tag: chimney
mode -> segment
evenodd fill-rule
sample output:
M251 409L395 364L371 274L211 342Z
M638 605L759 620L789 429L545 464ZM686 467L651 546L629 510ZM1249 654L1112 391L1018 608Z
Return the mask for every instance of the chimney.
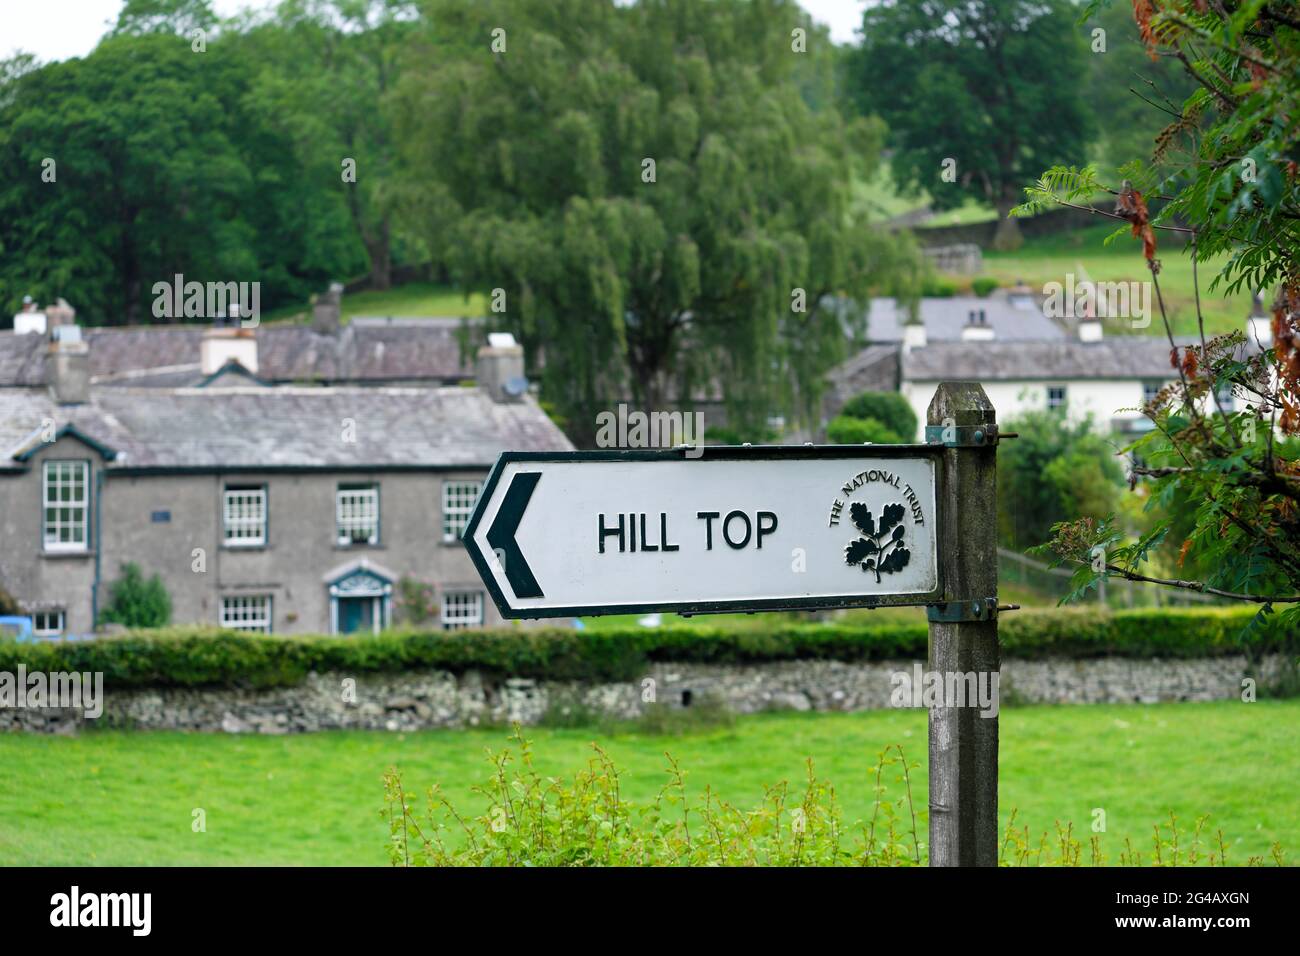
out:
M907 322L903 327L903 351L907 353L915 349L925 348L927 344L927 333L923 322L919 318Z
M47 315L40 311L31 296L27 295L23 300L22 308L13 318L13 329L16 334L45 334L47 329Z
M489 333L487 345L480 347L477 353L477 382L495 402L518 402L528 389L528 382L524 375L524 350L510 333Z
M1247 321L1247 345L1266 349L1270 347L1273 341L1272 330L1272 317L1265 311L1262 290L1255 293L1253 300L1253 307Z
M1032 310L1037 308L1033 290L1023 279L1017 278L1015 285L1008 290L1006 295L1008 304L1013 308L1020 310Z
M87 342L82 339L80 326L69 323L55 325L51 330L51 338L45 360L46 381L57 403L61 405L83 404L89 401L90 381L89 347ZM72 309L60 300L60 306L72 314Z
M228 306L226 317L217 320L204 331L201 342L201 373L206 376L214 374L230 362L238 362L248 373L258 372L258 354L256 328L243 328L239 320L241 303L231 302Z
M1094 343L1103 341L1103 325L1101 319L1095 315L1090 314L1080 317L1077 326L1077 335L1080 343Z
M313 304L312 329L320 334L335 335L340 331L341 311L341 298L344 288L342 284L335 282L330 284L328 291L313 297Z
M993 328L988 324L985 309L981 308L969 310L967 324L962 328L961 338L962 342L981 341L990 341L995 337Z

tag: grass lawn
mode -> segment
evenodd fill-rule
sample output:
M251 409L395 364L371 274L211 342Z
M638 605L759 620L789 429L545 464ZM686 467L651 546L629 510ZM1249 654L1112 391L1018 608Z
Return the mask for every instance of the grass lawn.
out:
M1106 247L1102 240L1122 224L1108 220L1085 229L1029 240L1017 252L1005 253L985 250L984 272L1010 285L1020 278L1039 290L1048 282L1066 283L1066 273L1074 273L1076 284L1082 277L1080 265L1090 279L1100 282L1150 281L1139 243L1125 234ZM1162 232L1158 234L1161 271L1158 280L1177 335L1193 335L1197 331L1192 278L1192 263L1178 235ZM1226 257L1199 265L1201 299L1207 334L1244 328L1251 308L1250 294L1243 293L1227 299L1221 291L1210 293L1209 285L1226 261ZM1163 334L1158 306L1152 289L1150 327L1144 330L1131 330L1126 319L1106 324L1106 333Z
M506 734L500 729L399 734L344 732L278 737L101 732L66 738L8 734L0 740L0 864L383 864L385 832L380 775L389 765L401 767L408 787L420 790L438 780L460 808L480 809L469 788L488 776L484 750L504 746ZM1199 814L1212 813L1210 829L1221 827L1230 845L1228 862L1241 864L1279 839L1293 861L1300 852L1300 750L1300 700L1249 704L1234 703L1013 708L1002 713L1001 808L1003 821L1014 807L1036 835L1067 819L1086 834L1094 807L1108 812L1104 851L1114 861L1127 834L1149 856L1152 824L1167 821L1171 809L1188 825ZM665 780L663 752L668 749L688 772L687 787L697 794L706 784L743 808L760 802L763 784L802 779L804 758L814 757L819 774L835 783L849 820L866 816L871 798L866 772L880 749L897 741L922 768L912 775L917 808L925 808L925 712L893 710L852 714L772 714L742 718L730 728L672 737L531 728L538 768L543 774L566 774L583 765L590 740L599 737L623 771L623 794L638 802L651 799ZM191 832L192 809L206 810L206 833Z
M341 302L341 316L344 321L356 316L426 317L435 316L458 316L480 317L485 314L487 301L481 294L473 293L467 298L450 287L430 282L411 282L383 291L365 291L343 295ZM289 306L267 312L263 316L264 322L292 322L305 321L310 318L310 307L304 306Z
M447 286L424 282L411 282L382 292L366 291L344 296L341 305L342 318L346 319L356 316L391 316L395 317L430 316L482 316L486 310L486 299L478 292L467 297Z

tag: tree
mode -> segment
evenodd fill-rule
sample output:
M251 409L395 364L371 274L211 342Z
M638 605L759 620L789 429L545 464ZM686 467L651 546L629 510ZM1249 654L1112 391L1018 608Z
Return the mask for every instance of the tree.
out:
M127 31L106 39L88 56L35 68L28 58L8 62L0 72L0 195L0 298L12 311L25 293L47 302L62 295L76 306L81 320L93 325L152 321L152 286L177 274L201 281L261 281L263 308L298 300L351 263L358 268L365 260L334 237L348 234L342 203L305 183L286 141L269 129L261 113L246 107L248 60L237 36L219 37L197 54L187 38L160 29L139 35Z
M218 19L208 0L127 0L119 15L113 30L113 35L126 34L177 33L189 37L197 30L208 30L216 26Z
M1003 546L1020 552L1045 540L1055 524L1076 514L1103 518L1115 511L1123 486L1123 473L1113 450L1088 420L1071 423L1058 411L1030 412L1002 425L1003 430L1020 435L1016 440L1001 443L998 458L998 506L999 538Z
M172 606L170 597L160 576L156 574L146 581L137 563L128 562L122 565L120 578L110 586L110 600L100 616L103 623L114 623L133 628L150 628L166 626L170 621Z
M975 195L998 210L997 248L1013 248L1021 242L1017 224L1005 216L1018 198L1022 184L1044 167L1074 157L1092 138L1092 121L1075 78L1084 73L1084 33L1073 23L1072 6L1065 0L883 0L864 11L862 44L849 69L851 91L863 108L884 118L890 129L895 179L909 188L927 191L937 209L956 207Z
M1258 624L1280 604L1287 622L1300 620L1300 175L1300 129L1281 120L1300 109L1300 23L1293 4L1265 2L1233 6L1189 0L1136 0L1136 31L1151 55L1176 59L1196 86L1157 137L1153 158L1172 167L1168 173L1136 161L1125 166L1123 183L1103 183L1094 168L1054 167L1026 190L1028 201L1016 212L1030 213L1054 204L1072 205L1104 188L1117 196L1113 215L1142 246L1179 381L1161 391L1143 409L1154 429L1131 445L1134 478L1144 481L1157 521L1134 541L1113 518L1082 518L1057 524L1043 550L1076 567L1074 595L1084 594L1110 575L1259 604ZM1214 255L1228 258L1210 287L1274 289L1270 343L1235 332L1206 340L1199 303L1199 265ZM1161 236L1183 238L1192 261L1201 333L1196 344L1175 342L1159 289ZM1202 579L1165 577L1148 573L1147 563L1172 531L1186 535L1178 546L1179 559L1210 570ZM1228 407L1220 396L1231 388L1241 407ZM1166 200L1153 215L1146 202L1155 195Z
M846 122L832 109L813 110L799 93L805 57L825 54L825 35L809 28L807 54L792 50L792 28L811 24L793 0L695 2L668 0L625 7L608 0L504 0L473 5L439 0L428 4L423 44L411 57L398 95L404 168L415 172L403 205L458 285L488 293L495 321L517 335L579 443L591 440L597 410L623 394L646 409L691 400L700 386L723 391L733 426L748 431L773 413L811 419L823 374L846 349L845 330L826 305L837 293L860 297L900 284L916 253L906 240L885 236L851 214L851 182L876 154L879 125L863 120Z
M388 96L399 71L398 54L414 25L413 0L291 0L278 7L276 23L260 32L263 54L251 101L267 115L272 126L291 140L300 172L319 188L339 194L368 260L371 289L388 289L392 283L397 148L391 126Z
M1085 98L1096 119L1097 142L1093 152L1101 169L1113 172L1134 158L1149 153L1149 148L1170 117L1158 107L1167 102L1182 102L1195 89L1195 84L1172 58L1151 58L1133 26L1131 4L1124 2L1099 9L1086 23L1085 32L1090 38L1090 52L1086 57ZM1105 31L1100 37L1094 37L1093 30ZM1104 42L1104 49L1098 49L1098 41Z
M236 202L247 181L247 170L237 153L230 121L224 117L222 92L235 75L234 69L191 54L188 42L168 35L119 36L105 41L89 57L51 64L19 76L5 97L9 104L0 115L0 166L10 172L0 184L0 221L4 221L2 277L11 296L24 291L66 296L92 321L142 320L151 283L197 263L232 276L253 273L256 264L243 254Z

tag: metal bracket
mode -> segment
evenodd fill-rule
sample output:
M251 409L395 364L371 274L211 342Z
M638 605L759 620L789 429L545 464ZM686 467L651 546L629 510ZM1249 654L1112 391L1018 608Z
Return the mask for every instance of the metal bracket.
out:
M947 447L989 447L997 445L999 438L997 424L991 424L984 426L926 425L925 440L927 444L935 444Z
M996 620L999 608L996 597L975 599L927 605L927 620L933 623L951 623L989 621Z

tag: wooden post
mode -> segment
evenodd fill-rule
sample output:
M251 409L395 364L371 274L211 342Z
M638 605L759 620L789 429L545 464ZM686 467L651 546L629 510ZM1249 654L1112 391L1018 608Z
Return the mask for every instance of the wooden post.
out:
M928 409L928 441L938 428L946 446L939 485L941 523L937 541L944 569L945 606L930 609L928 668L933 674L974 673L982 683L1001 669L997 624L997 587L996 412L979 383L941 383ZM929 861L931 866L996 866L998 850L998 717L981 715L979 706L938 706L929 711Z

